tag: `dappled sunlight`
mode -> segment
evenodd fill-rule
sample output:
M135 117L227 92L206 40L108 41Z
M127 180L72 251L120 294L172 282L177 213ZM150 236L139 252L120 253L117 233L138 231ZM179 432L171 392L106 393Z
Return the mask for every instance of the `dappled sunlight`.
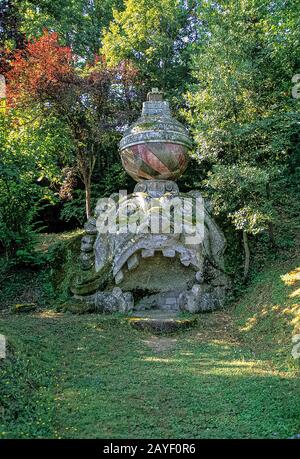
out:
M240 327L240 331L247 332L251 330L257 323L257 315L255 314L254 316L249 318L246 322L246 324L242 327Z
M298 283L300 283L300 267L298 267L289 272L284 275L281 276L282 281L287 285L289 286L293 286Z
M36 247L36 251L43 252L47 252L50 246L57 243L62 241L66 242L73 239L75 237L79 237L79 236L84 234L84 232L82 229L67 231L63 233L43 233L39 235L38 236Z
M297 289L288 296L291 298L300 297L300 288L298 289Z
M181 359L164 358L160 357L145 357L141 360L148 362L152 362L169 363L180 363L181 361Z
M33 315L36 317L41 318L60 318L64 317L64 313L53 311L55 310L46 310L39 312Z
M278 305L272 305L274 306L269 305L266 305L258 312L260 313L255 313L254 315L247 320L244 326L239 328L240 331L244 332L248 332L257 325L260 319L265 317L269 315L272 312L276 313L281 311L281 312L285 311Z
M289 298L294 299L300 298L300 267L298 267L289 272L283 276L281 278L285 284L291 287L297 287L289 294ZM300 302L296 303L290 305L289 307L284 309L283 311L286 315L291 317L291 322L294 328L294 333L300 333Z
M300 303L296 304L294 304L290 306L290 307L283 310L284 313L291 318L291 324L293 325L295 334L300 332Z
M196 359L193 365L184 367L176 368L176 370L185 375L190 374L197 375L202 378L205 376L217 376L234 378L249 377L272 377L276 376L282 379L286 379L297 378L298 376L284 371L276 370L272 367L271 363L267 364L265 361L253 360L213 360L209 359L204 361Z
M89 323L88 322L87 327L97 331L98 332L103 332L106 330L99 324ZM99 336L104 337L103 335L99 335Z
M215 345L222 346L224 350L225 349L229 349L233 347L234 345L234 343L231 343L226 340L218 339L213 339L209 342Z
M300 303L291 302L296 299L296 302L300 297L300 266L286 273L273 279L273 284L267 287L265 283L261 294L262 300L259 304L255 299L256 311L251 316L247 318L245 322L238 330L248 333L259 327L266 329L278 330L282 336L274 333L274 342L282 343L287 339L300 330ZM290 332L286 333L288 327L290 328ZM275 300L273 303L272 299L272 295ZM283 286L288 287L286 290ZM282 286L280 289L280 283Z
M234 433L240 424L244 422L242 410L254 425L265 423L264 410L270 405L271 421L270 429L277 432L277 417L293 425L293 418L285 410L285 406L297 407L297 376L289 369L277 368L271 358L261 359L246 347L239 344L235 345L211 325L207 325L205 339L197 337L201 331L197 328L181 334L168 336L136 333L124 326L122 321L108 321L97 316L79 316L56 314L64 320L51 319L52 311L46 311L42 316L11 317L16 324L15 335L23 333L26 343L33 350L43 334L43 358L38 361L43 375L50 374L53 379L50 385L53 409L59 434L62 438L76 436L75 425L81 437L109 437L122 429L126 432L135 433L138 427L142 437L148 428L153 435L164 436L174 431L174 436L183 432L187 435L199 434L202 426L215 432L215 422L222 436L227 426ZM8 331L11 326L11 319L6 321ZM287 400L281 401L281 394L287 395ZM35 338L28 341L26 336L31 334ZM19 326L20 319L25 325ZM248 424L244 428L250 430Z

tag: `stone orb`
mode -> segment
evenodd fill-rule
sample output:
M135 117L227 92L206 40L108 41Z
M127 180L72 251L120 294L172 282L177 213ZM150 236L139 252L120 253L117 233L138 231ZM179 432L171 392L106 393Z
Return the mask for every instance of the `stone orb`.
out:
M124 168L131 177L138 182L146 179L171 180L175 180L181 176L185 170L188 164L188 148L187 146L170 142L148 142L140 144L132 145L121 151L121 159Z

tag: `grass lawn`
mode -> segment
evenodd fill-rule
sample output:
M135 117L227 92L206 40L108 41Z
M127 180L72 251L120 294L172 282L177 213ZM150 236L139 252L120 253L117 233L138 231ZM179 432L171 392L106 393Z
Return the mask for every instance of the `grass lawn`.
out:
M5 362L0 363L0 400L3 415L0 424L0 437L5 438L250 438L286 438L300 433L300 401L299 364L291 356L292 345L291 338L299 326L299 299L300 269L295 269L299 264L292 262L287 266L275 267L261 274L253 283L240 302L224 311L200 315L195 328L174 335L156 336L133 329L122 316L76 315L58 313L46 309L36 314L0 315L0 333L6 334L9 345L9 355Z

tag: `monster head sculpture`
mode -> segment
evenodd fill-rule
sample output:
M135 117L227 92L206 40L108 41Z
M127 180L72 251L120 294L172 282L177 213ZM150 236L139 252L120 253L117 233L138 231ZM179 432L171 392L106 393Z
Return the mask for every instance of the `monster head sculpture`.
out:
M120 143L120 152L123 165L127 172L138 182L132 195L127 195L125 191L106 199L100 199L96 207L94 216L85 225L85 235L82 240L81 251L81 273L73 280L72 291L76 297L84 300L91 305L92 310L105 311L124 311L145 309L184 310L195 312L211 310L221 307L224 303L227 281L223 268L223 255L225 248L224 236L210 215L199 192L181 193L173 179L177 178L184 172L188 162L188 151L192 145L187 130L177 121L172 118L168 103L162 100L162 95L156 88L148 96L148 101L143 104L142 116L131 126L127 129Z

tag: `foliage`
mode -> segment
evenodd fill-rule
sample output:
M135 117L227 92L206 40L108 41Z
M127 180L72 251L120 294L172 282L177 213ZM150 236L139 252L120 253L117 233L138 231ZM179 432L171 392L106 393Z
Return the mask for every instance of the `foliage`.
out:
M274 220L272 213L272 202L268 192L268 187L275 175L268 169L264 169L248 165L247 163L233 164L230 168L220 164L215 165L212 170L208 175L207 184L214 196L214 210L216 214L223 213L223 219L229 217L236 229L245 231L251 234L255 235L267 228L267 223Z
M55 202L55 195L50 186L60 181L60 170L58 166L60 158L58 150L62 147L66 153L67 147L64 126L53 119L36 120L31 112L27 111L26 113L17 117L13 113L0 116L0 210L0 245L4 250L7 257L16 257L18 261L33 262L32 253L35 234L40 223L35 220L41 202Z
M298 25L299 5L295 2L263 2L252 0L205 2L198 10L200 38L194 47L192 69L197 82L191 85L186 95L189 108L185 115L192 128L197 147L194 156L209 176L204 182L219 213L223 213L222 220L229 219L236 229L254 235L268 229L271 242L275 244L274 227L278 222L276 215L284 191L278 186L283 180L294 181L293 177L299 164L300 153L299 144L299 123L300 119L299 102L291 97L291 78L299 68L299 56L295 51L300 38ZM247 237L244 233L245 251L249 251ZM300 193L295 188L290 197L291 201L295 192Z
M8 101L10 105L15 105L19 103L28 104L32 98L38 96L45 97L45 93L51 91L58 91L58 96L62 96L62 89L60 84L62 80L66 83L69 77L69 83L74 74L72 63L71 48L59 46L58 41L58 35L55 33L48 34L46 31L41 38L28 43L24 50L16 50L11 65L11 69L6 76L8 84Z
M24 316L2 315L0 334L8 336L8 358L0 363L0 436L4 438L151 438L286 438L299 433L299 365L291 356L293 335L300 332L299 294L300 170L299 100L291 98L292 76L300 72L299 2L295 0L219 0L215 1L181 0L75 0L2 0L0 19L0 72L6 76L8 85L8 107L0 117L0 252L0 308L4 309L20 303L35 303L37 312ZM215 217L224 230L228 244L226 269L234 279L229 309L199 316L197 327L169 339L162 337L155 339L132 329L123 317L101 315L74 316L58 312L61 303L70 300L70 282L78 267L81 232L37 237L44 224L41 220L46 206L62 209L60 215L64 221L81 226L99 198L125 188L131 191L134 184L121 167L118 155L118 144L124 127L136 117L145 94L152 85L163 88L175 111L181 106L180 117L187 122L195 141L191 166L179 183L181 190L198 188L212 201ZM248 273L251 254L252 264L248 286L242 285L241 267L244 260L244 279ZM236 292L241 297L233 306Z
M205 197L212 200L217 218L239 255L242 247L253 255L261 259L259 245L265 247L265 254L279 246L289 248L295 238L299 211L299 172L300 168L299 101L291 97L292 76L299 72L299 2L247 0L231 1L164 0L160 2L128 0L61 1L37 0L5 0L1 18L3 31L1 39L0 71L8 78L8 105L15 109L13 129L16 143L20 129L25 133L21 145L16 145L17 156L31 155L30 150L44 151L44 161L41 156L33 168L40 172L27 175L25 190L32 190L34 213L28 220L36 223L35 209L41 204L43 208L37 215L43 217L43 210L48 203L55 206L55 212L71 225L81 225L86 215L91 215L96 199L124 188L132 190L133 184L120 167L118 144L124 127L138 115L141 102L151 85L163 88L176 113L189 124L196 146L190 168L178 183L182 190L200 188ZM19 190L14 179L14 194ZM1 191L4 203L5 192Z
M74 147L75 155L74 160L77 172L84 183L86 195L86 214L88 218L91 214L91 181L97 159L97 154L113 135L113 129L124 120L127 106L126 100L120 96L120 92L126 96L129 86L137 75L131 65L124 63L116 69L108 68L103 60L97 58L93 66L89 65L77 72L72 64L75 58L70 49L59 45L57 34L45 32L43 36L29 44L24 51L17 51L10 71L7 75L9 99L14 104L30 104L47 113L61 118L68 126Z
M23 0L19 6L19 13L22 19L21 29L26 36L30 39L40 37L43 33L44 29L53 30L59 34L61 43L66 46L71 47L75 54L79 56L83 60L93 60L95 54L97 54L101 45L102 30L109 22L112 17L112 7L122 7L122 0L78 0L74 1L70 0Z
M298 138L299 102L291 97L291 79L299 64L298 56L295 52L295 44L300 38L296 26L298 18L296 3L277 2L276 6L250 0L236 2L218 2L219 8L209 3L199 10L199 17L206 25L203 43L198 43L195 51L193 67L198 69L194 71L197 81L186 95L190 108L187 117L193 128L198 147L196 155L199 161L209 161L213 163L233 164L239 161L246 161L250 164L259 163L266 166L270 163L285 163L291 156L295 158L297 152L295 148Z
M51 359L53 363L55 356L49 353L47 361L42 364L41 355L42 353L39 345L39 341L37 337L33 338L28 335L29 343L21 342L17 339L9 343L9 357L4 363L0 363L1 384L0 389L1 414L0 421L1 428L0 437L19 438L49 438L54 436L54 426L52 422L54 418L54 410L53 401L49 387L52 382ZM35 339L35 346L28 351Z
M1 0L0 25L1 34L0 37L0 61L2 56L4 49L12 49L17 48L19 49L23 47L25 40L25 35L20 31L21 23L21 16L19 13L17 2L16 0Z
M122 189L130 190L134 187L133 182L123 169L121 164L117 162L106 168L105 174L100 176L98 183L93 184L91 195L91 206L93 210L95 208L99 197L108 197L112 194ZM83 189L77 189L73 190L70 198L64 202L60 215L61 219L67 222L72 222L81 227L86 220L85 199L85 193Z
M139 68L146 88L157 86L165 90L172 90L179 94L185 81L189 79L188 66L190 42L193 38L193 31L189 28L194 1L166 0L158 2L154 0L126 0L122 10L113 9L113 19L104 34L102 51L107 59L109 64L114 65L118 64L124 60L130 60Z

